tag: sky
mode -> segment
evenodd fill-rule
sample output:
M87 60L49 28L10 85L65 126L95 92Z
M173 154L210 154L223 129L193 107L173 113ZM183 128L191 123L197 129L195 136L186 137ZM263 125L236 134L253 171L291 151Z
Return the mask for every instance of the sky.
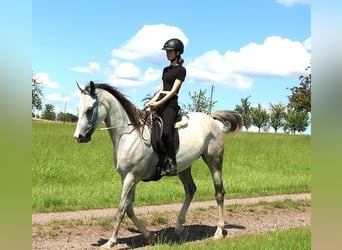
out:
M311 61L311 0L245 0L237 1L217 0L203 1L187 0L160 1L150 0L141 1L135 0L99 0L95 1L67 0L52 1L32 0L32 67L33 77L43 85L43 104L53 104L57 113L65 111L77 115L77 105L80 94L75 81L85 85L90 81L109 83L117 88L139 108L143 108L143 98L154 93L160 88L162 68L169 64L161 47L169 38L179 38L185 45L184 57L187 74L179 95L180 105L191 103L190 95L205 89L208 98L213 87L214 110L227 109L233 110L235 106L241 104L241 99L250 96L249 100L254 107L260 104L266 109L271 104L280 103L287 105L291 87L299 85L299 76L309 73L305 70ZM309 126L307 133L312 132Z

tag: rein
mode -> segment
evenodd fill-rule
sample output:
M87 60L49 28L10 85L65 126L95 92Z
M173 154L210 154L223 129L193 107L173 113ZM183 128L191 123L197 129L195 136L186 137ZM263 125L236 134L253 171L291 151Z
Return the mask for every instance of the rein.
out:
M129 123L124 125L116 126L102 128L98 128L95 130L99 131L112 130L119 128L127 127L132 126L136 126L143 127L142 135L142 139L146 141L148 140L144 138L143 135L146 123L147 123L148 117L153 113L149 110L148 109L146 115L143 120L145 121L142 123L137 123L139 124L133 123Z
M100 131L109 130L120 128L125 127L139 125L139 126L143 126L143 124L139 124L127 123L129 124L113 127L97 128L96 130Z

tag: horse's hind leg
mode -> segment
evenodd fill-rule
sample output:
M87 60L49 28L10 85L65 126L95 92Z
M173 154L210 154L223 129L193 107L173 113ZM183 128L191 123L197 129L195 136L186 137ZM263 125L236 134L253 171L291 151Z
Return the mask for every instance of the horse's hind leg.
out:
M223 149L221 150L215 150L216 153L213 155L203 155L203 159L209 167L209 168L211 172L215 190L215 196L218 207L218 216L219 216L217 229L214 236L214 239L219 239L223 238L224 222L223 212L224 206L224 199L225 191L223 186L222 175L223 152Z
M215 190L215 194L216 200L218 207L218 213L219 217L218 222L218 226L214 236L214 239L219 239L223 238L224 222L223 210L224 208L224 199L225 191L223 186L222 177L222 172L218 170L212 172L212 177L214 181Z
M193 180L191 173L191 167L190 167L185 170L179 173L178 176L182 183L184 188L185 194L185 198L182 207L178 216L175 229L176 233L182 233L184 229L183 225L185 222L185 217L193 197L196 191L196 186Z

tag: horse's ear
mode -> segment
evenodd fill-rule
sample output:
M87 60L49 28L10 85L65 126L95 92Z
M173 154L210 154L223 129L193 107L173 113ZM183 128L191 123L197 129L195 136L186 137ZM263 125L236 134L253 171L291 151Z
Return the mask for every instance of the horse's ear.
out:
M90 87L90 94L93 95L95 94L95 83L92 81L91 80L89 85Z
M77 80L76 83L81 93L85 92L84 91L84 88L81 88L79 82Z

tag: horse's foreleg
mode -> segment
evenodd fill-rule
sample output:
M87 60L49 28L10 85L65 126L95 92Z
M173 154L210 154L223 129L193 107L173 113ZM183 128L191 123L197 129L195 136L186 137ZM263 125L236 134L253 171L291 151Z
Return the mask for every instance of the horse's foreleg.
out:
M125 214L125 204L120 202L120 205L119 205L114 217L114 227L112 235L105 244L101 245L100 249L109 249L113 247L117 242L117 237L119 228L123 218Z
M134 177L130 175L127 175L123 182L123 186L121 198L119 205L114 217L114 227L112 235L107 242L100 247L102 249L109 249L113 247L117 242L117 237L120 225L123 219L125 214L128 207L130 207L133 202L131 193L134 192L135 183L134 181Z
M137 228L143 235L147 241L147 242L150 246L153 242L154 234L147 230L145 226L136 216L134 212L133 206L133 202L129 204L126 210L126 212L129 218L130 218ZM135 190L134 190L131 195L132 195L132 199L130 200L134 201Z
M178 216L175 229L176 233L182 233L184 229L185 217L193 197L196 191L196 186L193 180L191 173L191 167L190 167L185 170L184 171L179 173L178 176L182 183L184 188L185 194L185 199L182 206L181 210Z

